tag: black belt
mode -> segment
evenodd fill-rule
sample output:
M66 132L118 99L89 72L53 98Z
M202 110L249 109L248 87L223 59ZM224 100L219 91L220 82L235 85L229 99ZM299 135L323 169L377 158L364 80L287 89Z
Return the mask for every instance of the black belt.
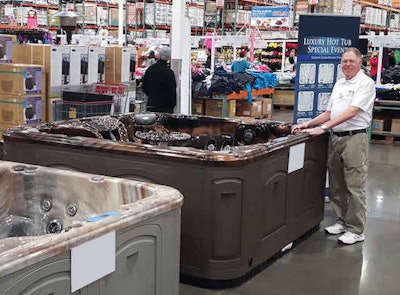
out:
M337 132L333 132L333 134L340 137L352 135L360 133L365 133L368 131L365 129L361 129L359 130L345 131Z

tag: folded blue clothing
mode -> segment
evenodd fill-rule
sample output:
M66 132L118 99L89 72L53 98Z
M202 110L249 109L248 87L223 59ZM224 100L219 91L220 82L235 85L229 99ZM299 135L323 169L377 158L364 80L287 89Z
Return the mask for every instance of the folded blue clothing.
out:
M252 70L246 72L248 73L255 77L255 81L253 87L255 89L274 88L276 87L278 80L277 82L277 77L275 73L263 72L250 71Z

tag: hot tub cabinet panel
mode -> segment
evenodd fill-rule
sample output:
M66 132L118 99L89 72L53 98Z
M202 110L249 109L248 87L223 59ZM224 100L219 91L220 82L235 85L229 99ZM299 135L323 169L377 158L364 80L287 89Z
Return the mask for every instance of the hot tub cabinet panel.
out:
M185 202L182 208L181 255L181 275L203 280L236 281L252 271L287 245L317 226L323 218L323 214L326 166L327 136L309 137L300 134L295 136L289 135L281 140L272 140L266 144L258 144L241 146L228 152L215 151L213 152L184 147L165 147L145 145L139 146L123 143L81 138L52 139L50 135L21 134L17 133L5 134L5 159L48 166L69 167L82 171L119 177L139 179L176 188L185 196ZM305 143L304 167L288 174L290 147Z
M0 229L0 295L67 294L97 295L108 294L179 295L179 262L181 205L183 197L177 190L163 186L134 181L16 163L0 161ZM71 249L112 231L116 232L115 271L82 288L71 294ZM50 224L55 225L56 220L59 226L57 231Z
M40 262L24 269L0 278L0 294L8 295L15 294L21 295L40 294L68 294L91 295L114 294L128 295L133 293L146 295L161 294L180 294L177 282L172 288L171 282L178 281L177 276L179 269L166 268L162 265L176 265L174 261L179 261L179 252L176 248L176 244L172 248L169 241L179 239L179 211L164 214L158 218L121 230L117 231L116 252L116 271L109 275L71 294L71 259L70 252L66 252Z

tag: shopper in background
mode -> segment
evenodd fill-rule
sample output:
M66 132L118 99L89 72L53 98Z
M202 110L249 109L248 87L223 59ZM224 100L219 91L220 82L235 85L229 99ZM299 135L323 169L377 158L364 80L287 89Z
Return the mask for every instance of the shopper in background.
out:
M388 68L390 67L394 67L396 64L395 54L393 50L394 49L390 49L388 52Z
M147 69L143 78L143 89L147 96L148 96L147 109L149 111L172 113L176 104L176 88L177 86L174 73L169 67L167 62L170 60L171 52L169 48L165 47L160 49L159 54L159 58L156 63L151 66Z
M287 57L285 61L285 65L284 67L285 71L287 71L291 72L295 70L295 68L297 61L296 53L294 49L293 48L290 52L289 56Z
M250 64L245 58L246 54L246 50L245 52L244 50L239 53L239 58L232 63L231 68L232 72L234 73L245 72L246 70L246 69L250 68Z
M369 61L370 65L370 75L373 80L376 81L377 72L378 66L378 56L377 52L373 52Z
M155 54L156 53L152 50L151 50L148 55L146 62L146 66L147 68L156 63Z
M205 68L210 69L211 69L211 51L210 49L206 49L206 53L207 57L205 65Z
M292 127L293 132L301 130L311 135L318 135L331 130L328 154L329 186L329 198L338 219L335 224L324 229L329 234L342 234L337 241L344 244L353 244L364 240L364 227L366 219L366 202L365 189L367 174L368 139L367 130L371 122L373 106L376 94L374 81L361 71L362 56L357 48L347 48L342 56L341 65L345 77L337 81L332 91L326 111L310 121Z

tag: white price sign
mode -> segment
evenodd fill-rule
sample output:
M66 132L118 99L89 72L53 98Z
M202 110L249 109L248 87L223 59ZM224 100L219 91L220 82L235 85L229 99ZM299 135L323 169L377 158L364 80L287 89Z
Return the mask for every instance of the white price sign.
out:
M400 47L400 36L394 35L380 35L376 36L371 36L370 39L371 42L374 47L386 47L393 48Z

